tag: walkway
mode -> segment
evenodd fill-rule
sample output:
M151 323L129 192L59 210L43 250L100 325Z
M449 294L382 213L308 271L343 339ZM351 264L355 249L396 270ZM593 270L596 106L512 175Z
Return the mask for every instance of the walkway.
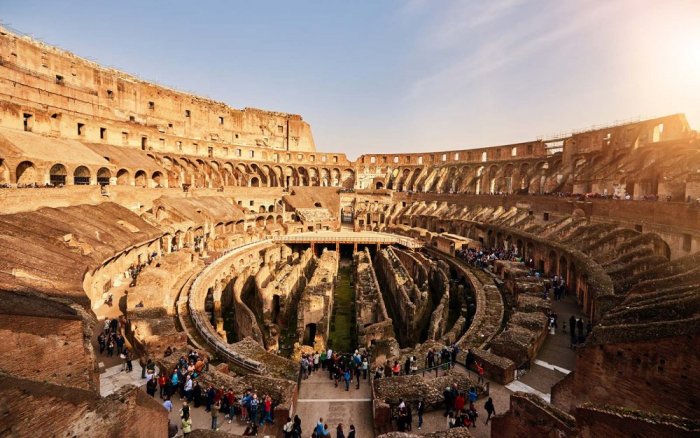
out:
M274 236L272 240L276 243L331 243L350 244L354 243L359 244L397 244L414 249L422 247L423 243L415 239L408 237L390 233L363 231L356 232L352 231L342 230L340 231L320 231L300 233L288 235Z
M104 372L100 374L100 396L105 397L115 392L125 385L133 385L138 387L143 386L145 392L145 387L146 379L141 378L141 368L137 360L136 361L132 361L133 371L129 372L122 371L123 367L122 365L118 365L107 368ZM156 376L159 371L156 366Z
M331 430L331 436L335 436L335 430L338 424L342 423L345 434L347 435L350 423L356 427L356 437L369 438L374 437L372 414L371 391L369 385L369 380L361 380L360 389L356 389L353 381L349 391L345 391L344 384L334 388L334 381L329 379L329 373L320 369L301 383L298 400L295 411L302 421L303 436L310 436L320 416Z

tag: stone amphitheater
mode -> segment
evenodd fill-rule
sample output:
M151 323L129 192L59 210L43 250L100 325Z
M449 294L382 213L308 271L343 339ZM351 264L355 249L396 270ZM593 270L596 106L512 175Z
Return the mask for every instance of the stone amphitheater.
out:
M273 422L261 425L260 436L289 436L282 427L297 415L307 437L321 416L334 431L337 423L354 424L356 436L497 437L687 437L700 435L700 137L680 114L509 145L425 153L364 155L352 162L341 152L317 152L310 125L298 115L247 108L243 109L157 85L0 28L0 334L0 437L166 437L180 419L181 398L173 393L171 413L145 390L153 369L168 374L193 353L208 364L196 377L200 385L231 388L238 399L248 390L272 397ZM300 357L329 350L368 357L370 375L348 391L335 387L325 371L302 379ZM447 387L477 394L478 427L446 428L444 391ZM192 437L240 436L248 425L238 418L211 432L208 412L192 406ZM110 326L127 348L135 372L122 372L122 358L105 354L97 339ZM423 427L406 430L398 405L416 408L424 401ZM484 425L488 399L495 404L495 415Z

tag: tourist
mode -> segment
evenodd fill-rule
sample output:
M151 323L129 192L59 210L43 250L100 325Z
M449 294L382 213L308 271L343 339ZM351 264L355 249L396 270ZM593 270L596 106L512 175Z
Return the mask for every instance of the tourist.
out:
M171 402L169 397L166 397L165 402L164 400L163 406L169 413L172 411L173 407L172 402Z
M109 338L107 342L107 355L108 357L112 357L114 353L115 345L114 341L110 335Z
M348 438L356 438L355 432L355 428L354 425L350 425L349 433L347 437Z
M478 379L477 383L479 384L483 384L484 382L484 368L480 362L479 361L475 361L475 366L477 371L478 377Z
M294 430L294 423L291 418L292 417L287 417L287 421L283 427L284 438L291 438L293 430Z
M187 375L185 384L184 385L184 391L185 399L190 402L191 402L193 397L192 393L193 389L193 381L190 375Z
M181 418L189 418L190 414L190 408L187 402L188 401L183 401L183 403L182 407L179 412Z
M218 430L218 422L219 410L221 406L219 402L217 402L212 406L211 413L211 429L214 430Z
M342 423L339 423L336 429L336 438L345 438L345 435L343 431Z
M146 391L151 397L155 397L155 395L157 388L157 383L156 379L152 378L147 381L146 386Z
M351 379L351 375L349 369L346 369L343 375L343 377L345 384L345 390L348 391L349 391L349 386Z
M472 403L476 402L478 396L476 388L472 386L473 387L470 387L468 394L469 402Z
M190 417L189 416L187 417L183 417L181 420L181 425L184 437L188 437L192 430L192 421Z
M363 379L367 380L368 378L368 372L369 366L367 356L363 357L362 365L362 369Z
M461 411L464 407L466 402L464 394L460 392L455 399L454 404L454 411L457 412Z
M103 332L98 336L98 340L99 350L100 354L102 354L106 348L106 336L104 332Z
M360 380L362 370L361 369L361 365L359 366L355 365L355 374L356 386L356 390L359 390L360 388Z
M485 424L489 424L488 423L492 415L495 415L495 407L493 401L491 397L490 396L484 406L485 410L486 410L488 415L486 419Z
M474 405L470 400L469 409L467 410L467 414L474 428L476 428L478 414Z
M324 427L323 418L319 418L319 421L318 421L314 431L317 437L318 437L322 436Z
M327 424L324 424L324 425L321 436L324 437L330 437L330 431Z
M270 423L268 424L273 424L272 413L272 400L271 398L269 395L265 396L264 407L265 416L264 417L264 421ZM261 420L260 424L262 425L263 424L263 420Z
M451 411L454 405L454 397L450 387L448 385L443 393L444 400L445 406L445 413L444 415L446 418Z
M392 372L394 376L399 376L401 371L401 368L397 360L396 362L395 360L394 365L392 368Z
M209 387L206 394L207 399L206 400L206 406L205 410L206 412L210 412L215 401L216 391L214 387L213 386L209 386ZM177 386L177 375L175 372L173 375L172 382L174 386Z
M259 401L257 395L258 394L253 393L250 400L249 405L249 422L253 424L257 423L258 412L259 408Z
M294 420L294 425L292 434L292 438L301 438L302 434L301 421L300 417L296 414Z
M248 425L244 431L243 436L257 436L258 430L258 425L256 424L251 424L253 425Z
M449 412L447 416L447 426L448 428L452 428L456 427L456 418L455 418L453 413L451 412Z
M424 400L420 399L418 402L417 406L418 424L418 430L421 430L423 423L423 417L425 406Z
M163 399L167 389L166 390L167 378L163 372L161 372L157 380L159 388L159 394L161 399Z

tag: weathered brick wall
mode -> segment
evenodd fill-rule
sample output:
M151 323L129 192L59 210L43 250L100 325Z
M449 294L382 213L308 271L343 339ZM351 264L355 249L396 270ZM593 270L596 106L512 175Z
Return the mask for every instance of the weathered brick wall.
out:
M492 418L491 436L496 437L523 438L541 437L554 438L572 438L577 436L574 418L564 412L559 410L533 395L517 392L510 396L510 409L505 413Z
M93 353L86 344L83 331L84 327L83 321L78 319L62 319L56 318L0 314L0 371L13 376L89 390L96 390L99 384L94 364Z
M587 406L576 409L575 414L581 438L591 438L604 437L608 438L623 437L630 437L649 438L664 437L687 438L700 436L700 425L698 421L679 419L678 417L658 415L650 412L646 413L635 411L600 408Z
M697 353L700 349L700 340L695 334L675 337L636 342L586 346L577 351L576 369L572 377L560 385L555 385L552 390L552 403L565 410L570 410L586 401L601 405L607 404L645 410L652 401L659 412L692 418L697 417L700 408L697 396L700 392L700 357Z

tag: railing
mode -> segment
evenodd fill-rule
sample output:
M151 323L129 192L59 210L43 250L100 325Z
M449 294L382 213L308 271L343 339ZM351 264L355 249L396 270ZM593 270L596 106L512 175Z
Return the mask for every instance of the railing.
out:
M203 317L204 311L196 307L197 297L197 292L203 277L212 272L222 264L228 256L236 254L248 249L270 242L270 238L266 237L228 250L219 255L210 265L199 273L190 287L188 298L188 306L191 319L196 329L210 347L219 355L229 361L249 371L261 374L265 372L265 368L263 364L228 349L228 344L221 339L218 334L214 333L209 322ZM200 297L202 304L206 297Z
M398 244L413 249L419 248L423 247L423 243L411 238L395 235L369 236L354 236L337 234L336 236L312 235L305 236L303 235L289 235L275 236L271 239L276 243L349 243L372 244Z

